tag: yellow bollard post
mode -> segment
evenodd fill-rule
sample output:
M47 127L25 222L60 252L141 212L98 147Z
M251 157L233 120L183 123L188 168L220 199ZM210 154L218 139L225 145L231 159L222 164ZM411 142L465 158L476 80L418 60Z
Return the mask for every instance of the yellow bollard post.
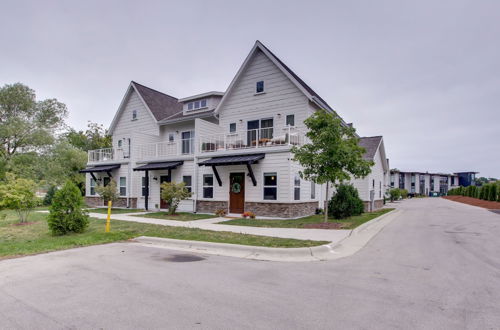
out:
M110 220L112 204L112 201L108 201L108 210L106 224L105 228L105 232L110 232Z

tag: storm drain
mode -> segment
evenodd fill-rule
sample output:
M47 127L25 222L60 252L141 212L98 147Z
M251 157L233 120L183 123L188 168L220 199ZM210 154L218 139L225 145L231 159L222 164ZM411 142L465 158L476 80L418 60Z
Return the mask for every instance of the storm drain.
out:
M206 259L202 257L197 255L185 254L176 254L174 255L173 255L163 258L163 260L171 262L192 262L205 260Z

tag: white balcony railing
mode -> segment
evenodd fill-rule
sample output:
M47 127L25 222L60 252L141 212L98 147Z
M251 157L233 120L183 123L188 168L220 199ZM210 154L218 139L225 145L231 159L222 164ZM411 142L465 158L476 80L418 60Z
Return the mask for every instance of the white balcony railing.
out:
M244 149L273 147L297 145L301 145L304 143L305 135L304 131L299 128L287 126L287 127L276 128L274 127L246 130L229 133L223 133L206 136L201 136L199 144L200 152L209 152Z
M122 160L129 157L129 153L122 148L115 149L113 148L103 148L105 149L88 150L88 163L102 162Z
M140 160L147 160L163 158L171 156L188 155L194 154L194 146L195 148L194 138L187 139L183 139L176 141L171 141L154 143L142 145L138 146L137 151L137 158Z

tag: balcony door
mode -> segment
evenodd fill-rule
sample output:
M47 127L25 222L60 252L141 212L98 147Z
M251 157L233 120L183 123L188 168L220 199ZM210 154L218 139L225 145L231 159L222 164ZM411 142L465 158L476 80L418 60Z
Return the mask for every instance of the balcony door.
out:
M260 125L260 121L258 120L247 121L247 145L250 146L256 146L258 142L259 131Z
M183 131L181 136L182 142L182 154L191 154L194 152L193 147L194 131L185 131L184 133Z

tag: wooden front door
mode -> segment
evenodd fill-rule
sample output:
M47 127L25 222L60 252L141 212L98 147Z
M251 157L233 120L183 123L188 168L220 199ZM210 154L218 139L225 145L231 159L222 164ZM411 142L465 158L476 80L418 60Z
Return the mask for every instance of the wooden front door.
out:
M162 199L161 200L161 196L162 190L160 186L160 208L162 209L166 209L168 208L168 204ZM166 176L160 176L160 185L165 182L171 182L171 180L169 176L168 175Z
M244 211L244 206L245 198L244 200L245 192L245 173L231 173L230 175L229 208L229 213L242 214Z

